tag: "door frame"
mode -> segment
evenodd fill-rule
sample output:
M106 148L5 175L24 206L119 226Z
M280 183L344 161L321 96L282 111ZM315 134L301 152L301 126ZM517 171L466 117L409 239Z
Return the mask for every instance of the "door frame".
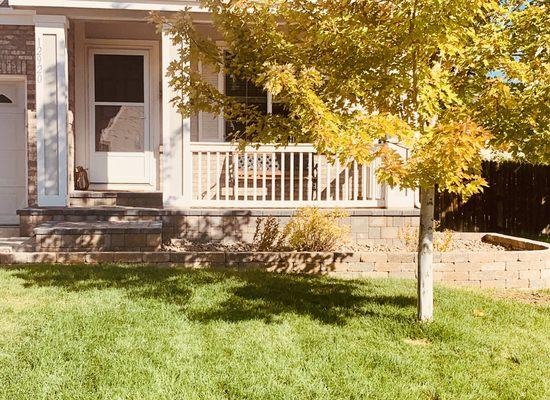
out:
M88 169L92 168L92 154L94 147L91 142L93 125L91 108L92 104L92 87L91 83L93 59L90 55L94 52L118 54L122 52L147 53L146 58L148 62L144 69L149 72L149 83L145 88L145 94L148 98L149 106L149 112L148 125L150 146L147 152L149 178L147 183L97 183L91 182L90 188L101 190L134 190L155 191L160 187L158 176L159 152L161 127L160 114L160 57L159 42L151 40L132 40L84 39L82 46L77 33L77 39L75 55L76 93L82 93L84 96L76 96L75 118L77 125L77 133L75 144L81 150L76 152L82 155L74 161ZM81 123L78 122L83 113L85 117Z
M22 85L23 91L23 103L24 133L25 137L24 144L24 188L25 186L24 195L24 207L28 206L29 197L29 193L28 156L29 129L28 122L28 83L26 75L14 75L0 74L0 83L9 83L14 82ZM35 178L38 179L38 176Z

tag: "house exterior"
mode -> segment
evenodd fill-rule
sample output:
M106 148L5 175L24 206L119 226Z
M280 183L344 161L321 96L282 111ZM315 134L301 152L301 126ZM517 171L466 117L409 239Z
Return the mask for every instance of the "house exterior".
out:
M164 72L178 52L167 32L159 32L146 19L151 9L169 14L188 7L198 27L215 39L220 39L212 26L209 15L194 0L8 0L0 5L0 225L21 225L22 233L28 236L41 222L66 219L89 221L113 218L115 205L119 216L137 215L165 221L163 230L182 236L184 231L221 239L232 232L228 218L275 215L288 217L297 206L347 207L356 218L355 231L367 237L368 229L373 228L372 239L383 239L383 228L391 228L393 238L397 227L415 220L415 191L401 191L378 184L374 175L375 165L360 165L352 161L348 165L331 164L310 145L301 144L288 147L260 146L239 153L229 140L231 126L219 116L203 113L184 120L170 101L175 95ZM269 112L276 112L277 106L268 93L254 93L208 65L192 65L220 90L237 97L251 96ZM73 172L78 165L87 170L90 183L89 191L76 191ZM384 218L373 225L363 218ZM214 218L204 224L205 217Z

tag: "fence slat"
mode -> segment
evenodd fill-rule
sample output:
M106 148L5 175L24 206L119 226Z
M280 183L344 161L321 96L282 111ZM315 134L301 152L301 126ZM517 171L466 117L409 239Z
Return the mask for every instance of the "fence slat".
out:
M488 232L498 232L510 234L548 234L550 230L550 166L534 166L511 162L494 163L490 162L483 162L482 175L487 181L489 186L481 193L473 196L466 202L462 201L458 196L445 192L437 193L435 205L435 217L440 220L442 228L463 231Z

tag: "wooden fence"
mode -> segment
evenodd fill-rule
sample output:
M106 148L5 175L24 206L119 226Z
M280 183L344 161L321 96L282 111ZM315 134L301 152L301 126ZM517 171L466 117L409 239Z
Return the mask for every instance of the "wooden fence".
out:
M488 162L483 164L483 174L490 186L481 194L475 196L464 202L456 196L448 193L439 193L436 198L436 219L441 220L441 227L461 231L497 232L517 234L524 233L535 234L550 233L550 166L532 166L509 162L500 164Z

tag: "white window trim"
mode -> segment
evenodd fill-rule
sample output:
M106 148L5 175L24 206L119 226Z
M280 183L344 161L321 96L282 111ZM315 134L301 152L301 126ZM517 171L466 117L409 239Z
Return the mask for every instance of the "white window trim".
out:
M90 77L89 96L90 134L89 139L91 140L90 147L92 153L98 152L95 146L95 110L96 106L142 106L144 109L144 124L143 141L144 149L141 153L152 147L151 137L150 116L151 110L148 75L150 74L149 69L149 50L110 49L104 48L95 48L90 50L89 57L89 65ZM139 103L135 102L97 102L95 99L95 74L94 61L96 55L134 55L143 56L144 68L144 102ZM108 153L117 153L111 151Z
M223 111L218 116L217 137L218 143L226 143L226 126ZM204 111L199 111L197 115L197 132L198 130L197 138L198 142L202 142L204 137L203 120ZM220 93L225 94L226 74L224 73L223 64L218 73L217 89ZM272 93L268 91L267 94L267 113L272 115L273 109L273 98ZM199 60L197 64L197 71L202 78L203 72L203 65L202 60ZM226 43L222 41L217 41L216 43L220 50L225 51L226 49Z

